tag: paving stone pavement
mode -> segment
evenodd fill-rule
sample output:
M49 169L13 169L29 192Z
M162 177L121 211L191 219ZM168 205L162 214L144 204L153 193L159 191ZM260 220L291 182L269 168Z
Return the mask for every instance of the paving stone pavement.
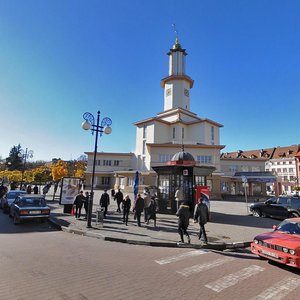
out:
M106 240L110 241L154 246L177 247L206 248L221 250L231 248L240 248L249 247L250 243L255 235L272 230L272 225L278 225L281 220L277 220L266 218L256 218L249 214L246 203L230 201L214 200L211 201L211 222L206 224L206 228L208 239L208 244L202 244L198 239L199 224L194 224L191 218L188 231L191 236L191 245L179 243L179 235L177 231L177 222L178 218L174 215L157 213L157 225L155 228L152 220L149 225L142 222L142 227L138 227L136 221L133 217L133 213L130 214L127 227L122 221L122 213L116 212L117 206L115 201L110 201L107 216L102 225L96 223L96 211L99 206L99 201L102 191L96 190L95 192L93 209L92 228L87 228L87 224L84 207L82 210L82 217L78 219L71 215L63 213L63 206L58 204L58 200L52 201L52 195L47 195L46 199L51 208L51 217L50 222L62 230L73 233Z

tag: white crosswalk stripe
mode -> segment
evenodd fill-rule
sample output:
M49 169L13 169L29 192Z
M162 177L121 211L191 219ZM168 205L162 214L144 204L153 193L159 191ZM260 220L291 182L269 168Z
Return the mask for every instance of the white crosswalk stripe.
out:
M300 279L298 278L292 277L288 277L278 282L260 294L253 298L251 299L254 300L266 300L270 299L274 300L278 300L282 299L295 289L299 287L300 285Z
M155 262L161 265L167 264L175 262L186 259L186 258L199 256L200 255L209 253L209 251L201 250L195 250L193 251L192 251L180 254L180 255L171 256L163 259L157 260L155 260Z
M203 271L211 269L215 267L217 267L234 260L235 259L231 257L227 257L225 258L217 259L213 261L197 265L192 266L176 272L186 277L187 277L193 274L202 272Z
M228 288L240 282L265 270L265 269L256 265L251 266L243 269L235 273L228 275L213 282L205 285L205 287L209 288L216 292L220 292L227 288Z

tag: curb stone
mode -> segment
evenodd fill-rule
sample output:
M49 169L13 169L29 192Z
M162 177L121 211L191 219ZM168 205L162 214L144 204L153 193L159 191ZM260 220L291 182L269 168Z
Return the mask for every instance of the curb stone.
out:
M213 250L222 251L228 249L246 248L250 247L251 242L239 242L225 243L203 244L189 244L174 242L155 242L151 241L131 240L120 238L113 237L109 236L105 236L99 233L95 233L90 231L84 231L76 228L63 226L58 223L56 219L49 218L48 221L50 223L57 229L68 233L72 233L93 238L103 239L102 240L114 242L125 243L133 245L139 245L157 247L181 248L205 249L209 249Z

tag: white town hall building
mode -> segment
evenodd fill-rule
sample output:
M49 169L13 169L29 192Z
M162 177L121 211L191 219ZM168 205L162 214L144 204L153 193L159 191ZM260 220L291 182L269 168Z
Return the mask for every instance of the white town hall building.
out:
M219 196L221 192L220 187L221 168L220 165L220 150L224 148L220 143L220 129L223 125L208 119L198 117L196 113L190 111L190 90L193 86L194 81L190 77L186 75L186 50L182 48L177 37L175 43L168 53L169 59L169 69L168 76L161 80L161 85L164 90L164 110L153 117L133 123L136 127L136 148L134 153L116 153L98 152L96 157L95 180L94 184L96 188L105 189L120 188L126 191L132 191L133 178L136 171L140 172L140 187L142 191L144 186L159 185L157 181L157 175L151 167L163 165L184 147L184 151L189 153L194 157L197 166L210 166L215 168L213 174L207 178L207 183L211 190L212 195ZM91 182L93 159L93 152L85 152L88 156L88 161L86 175L86 186L90 186Z

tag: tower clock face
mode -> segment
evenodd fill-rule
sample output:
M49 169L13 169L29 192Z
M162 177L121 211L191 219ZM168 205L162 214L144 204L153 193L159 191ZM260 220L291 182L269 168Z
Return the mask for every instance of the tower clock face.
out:
M166 96L170 96L171 94L171 88L168 88L166 91Z
M189 90L188 89L184 89L184 95L188 97L189 97Z

